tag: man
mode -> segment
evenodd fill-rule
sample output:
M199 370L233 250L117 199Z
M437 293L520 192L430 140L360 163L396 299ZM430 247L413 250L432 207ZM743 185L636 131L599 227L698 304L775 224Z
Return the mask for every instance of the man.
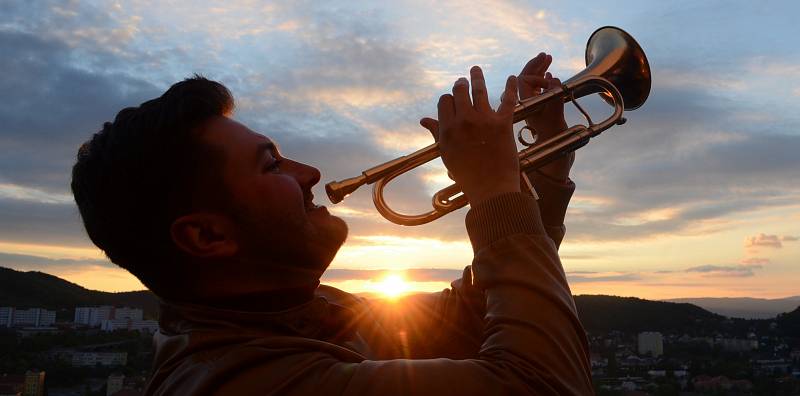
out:
M72 188L90 239L114 262L130 271L163 300L153 373L147 395L243 394L328 395L399 395L592 394L587 343L556 251L564 232L563 217L574 186L567 178L572 158L564 158L530 175L541 197L542 216L536 199L521 190L517 152L512 133L512 112L518 96L517 78L509 77L497 112L490 107L481 69L473 67L470 82L459 78L451 94L440 97L437 118L420 121L439 140L443 161L472 204L466 223L475 254L473 264L444 292L410 297L388 308L320 284L318 280L347 236L346 223L314 204L311 189L321 178L317 169L282 156L274 142L230 118L234 100L223 85L197 77L175 84L161 97L124 110L80 149L73 171ZM542 53L527 64L518 81L523 97L560 82L545 72L552 58ZM559 102L531 121L545 138L563 126L563 108Z

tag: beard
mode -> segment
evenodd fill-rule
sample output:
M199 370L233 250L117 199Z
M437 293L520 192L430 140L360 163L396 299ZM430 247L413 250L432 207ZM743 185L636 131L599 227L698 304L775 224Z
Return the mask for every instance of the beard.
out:
M315 213L311 216L309 212L285 213L270 216L247 208L238 207L233 209L231 215L239 229L240 259L255 273L268 273L273 282L284 282L287 286L298 282L303 283L311 281L318 283L319 279L327 268L346 239L348 232L347 224L340 218L324 213Z

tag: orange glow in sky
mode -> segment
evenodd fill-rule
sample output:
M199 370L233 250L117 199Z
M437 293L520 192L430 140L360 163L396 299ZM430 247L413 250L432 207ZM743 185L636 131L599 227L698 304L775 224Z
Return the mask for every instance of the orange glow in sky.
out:
M611 22L632 34L646 52L654 76L649 100L639 109L626 113L627 124L611 129L577 152L570 176L577 186L565 218L566 233L559 254L573 294L610 294L655 299L690 297L783 297L800 294L800 148L800 122L794 114L800 103L800 73L797 40L774 40L796 34L793 12L762 12L756 2L720 9L715 3L698 2L689 8L667 2L631 2L618 14L604 7L572 2L453 1L421 6L419 2L341 2L310 14L303 3L231 0L210 8L179 0L170 7L153 7L151 2L22 2L9 10L3 32L29 40L0 42L3 57L14 60L15 69L0 75L0 85L23 99L13 111L0 112L0 145L5 149L0 164L0 267L49 273L93 290L126 291L145 288L133 275L109 262L86 235L68 184L78 146L120 110L156 96L175 82L197 72L226 85L237 99L236 120L280 143L287 157L319 168L323 178L313 189L315 201L346 221L351 232L321 281L346 291L394 298L416 292L435 292L449 287L474 257L464 225L466 208L421 227L399 227L377 214L368 187L357 190L337 206L325 199L324 184L424 147L434 140L417 120L436 116L438 98L474 65L483 67L491 100L496 105L507 75L517 74L528 60L542 50L553 56L552 75L566 80L584 68L585 42L595 28ZM438 159L398 179L387 187L387 200L395 210L411 214L429 210L431 195L452 182ZM610 109L597 98L581 100L593 117L605 116ZM568 105L567 123L586 122ZM50 82L63 80L72 75L81 88ZM82 111L47 111L73 104ZM707 24L709 15L732 23Z
M388 274L380 282L376 283L374 287L375 291L389 298L396 298L408 292L410 287L410 286L400 274Z

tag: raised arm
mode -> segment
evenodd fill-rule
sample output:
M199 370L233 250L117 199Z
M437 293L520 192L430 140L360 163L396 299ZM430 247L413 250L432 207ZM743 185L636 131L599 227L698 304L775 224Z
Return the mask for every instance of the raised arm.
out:
M526 173L538 193L543 223L548 234L558 247L563 239L565 233L564 220L568 204L575 187L569 176L570 169L575 159L575 153L573 152L536 170ZM552 62L552 57L542 52L527 62L519 74L518 83L520 99L526 99L540 94L550 89L560 86L561 82L547 71ZM567 128L564 116L564 105L559 102L550 102L539 111L525 120L526 124L538 133L537 143L544 142Z
M327 343L310 341L303 349L288 339L284 348L278 348L274 338L267 347L254 342L230 361L234 366L215 377L207 376L206 380L215 384L218 394L235 394L245 389L252 393L299 395L314 394L349 395L592 395L588 346L553 240L546 235L538 205L531 195L520 192L519 170L511 126L511 114L516 96L516 80L509 77L501 105L496 112L489 107L482 72L476 67L471 71L473 104L469 97L469 83L464 79L455 83L453 96L445 95L439 102L440 140L443 160L473 205L465 221L474 252L472 285L485 295L484 330L476 357L467 359L434 358L423 359L364 360L352 350ZM285 372L279 380L264 373ZM215 369L226 365L226 360L214 362ZM224 376L235 371L237 376Z
M394 304L387 304L377 300L372 306L392 342L403 343L403 357L418 358L437 356L460 358L476 356L481 343L485 305L483 292L472 285L472 270L466 267L461 278L452 282L451 287L438 293L411 295ZM564 219L569 202L576 186L568 177L574 158L574 153L557 160L540 169L528 171L527 176L539 196L537 202L546 235L559 247L565 235ZM560 81L547 72L553 57L541 52L525 64L517 79L520 99L530 98L559 85ZM567 128L562 104L553 102L549 104L533 116L524 121L538 133L538 142L543 142ZM425 117L420 121L438 141L439 121Z
M365 361L357 363L334 363L330 369L339 372L353 372L340 385L346 394L399 394L486 395L494 394L525 395L585 395L593 393L590 374L588 346L554 244L545 234L535 201L527 194L509 193L491 199L471 209L467 219L470 236L476 253L472 268L476 288L484 291L486 300L485 329L476 358L462 360L448 359Z
M471 265L464 269L461 277L451 283L451 287L440 292L410 295L394 302L375 300L370 303L371 308L383 328L388 342L403 345L397 352L402 354L387 357L421 358L438 357L461 358L476 358L482 342L486 304L484 292L474 285ZM569 201L575 187L571 180L558 182L539 172L531 172L529 176L540 198L536 201L546 234L558 248L565 234L564 218Z

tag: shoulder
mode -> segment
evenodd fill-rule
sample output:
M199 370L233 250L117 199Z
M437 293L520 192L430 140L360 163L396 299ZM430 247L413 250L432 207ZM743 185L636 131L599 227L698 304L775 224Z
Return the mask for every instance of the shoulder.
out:
M322 284L318 288L315 293L317 296L325 298L329 303L351 308L362 307L367 301L366 299L331 286Z
M286 378L311 378L318 374L320 368L334 367L341 363L356 363L362 361L364 357L341 346L323 341L304 337L271 335L255 336L244 333L230 334L197 331L182 340L170 336L172 342L182 341L184 349L164 359L157 365L145 395L161 395L184 394L188 395L225 394L268 394L286 383ZM292 384L292 391L285 394L311 394L304 391L294 391L295 388L304 389L316 382L310 379ZM179 349L180 346L163 344L160 349L162 354L168 352L162 349Z

